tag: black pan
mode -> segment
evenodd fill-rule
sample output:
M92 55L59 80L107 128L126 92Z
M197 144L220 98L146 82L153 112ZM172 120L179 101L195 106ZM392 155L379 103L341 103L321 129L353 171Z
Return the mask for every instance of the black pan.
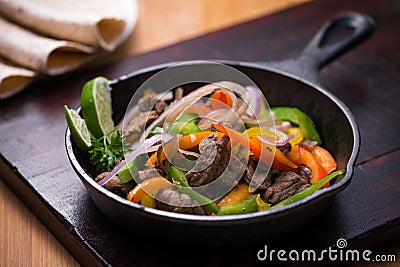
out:
M353 115L345 104L318 83L317 77L319 69L363 41L373 32L374 22L368 15L350 12L341 14L324 24L298 58L279 62L249 62L221 61L250 77L263 91L271 106L295 106L300 108L312 117L323 140L324 146L331 151L338 163L338 169L345 169L347 172L343 178L332 186L316 192L312 196L279 209L274 209L256 213L228 216L201 216L173 213L147 208L123 199L101 187L85 172L84 164L70 136L70 132L67 128L65 139L68 156L74 169L86 187L91 197L100 210L115 222L139 234L172 240L201 240L210 246L234 241L243 240L260 239L270 237L313 219L331 204L334 196L349 185L360 144L359 132ZM137 88L151 76L166 68L178 64L173 62L136 71L112 81L114 120L119 121L122 117L130 99ZM352 29L351 33L332 43L324 43L328 39L345 28ZM189 86L186 90L192 90Z

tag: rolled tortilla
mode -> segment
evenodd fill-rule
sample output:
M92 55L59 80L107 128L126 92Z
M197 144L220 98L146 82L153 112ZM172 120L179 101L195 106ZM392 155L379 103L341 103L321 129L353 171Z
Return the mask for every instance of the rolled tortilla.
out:
M0 100L11 96L19 92L29 85L35 77L36 73L30 70L19 67L13 66L3 61L0 61Z
M77 42L96 47L100 47L107 51L112 51L129 37L135 25L137 18L137 4L136 0L115 0L111 1L107 0L74 0L70 1L60 0L0 0L0 13L11 20L40 32L58 39L63 39Z
M38 72L45 73L51 75L57 75L74 69L82 65L90 59L94 50L93 48L73 42L57 40L37 35L0 17L0 32L8 34L0 34L0 55L6 59L16 64Z

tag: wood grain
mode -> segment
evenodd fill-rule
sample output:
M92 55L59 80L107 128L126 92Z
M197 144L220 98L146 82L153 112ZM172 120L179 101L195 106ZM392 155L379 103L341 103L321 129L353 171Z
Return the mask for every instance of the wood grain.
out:
M139 0L139 16L137 26L132 36L122 48L108 60L112 60L129 55L145 52L225 27L262 16L303 2L308 0L287 0L283 1L265 0L197 0L191 1L169 0L165 1L153 0ZM0 179L0 266L80 266L75 260L42 224L10 190Z

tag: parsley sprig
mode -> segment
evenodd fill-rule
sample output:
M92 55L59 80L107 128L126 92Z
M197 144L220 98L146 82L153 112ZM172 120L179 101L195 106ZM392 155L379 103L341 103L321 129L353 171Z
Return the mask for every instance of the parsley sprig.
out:
M122 161L124 158L124 152L130 151L130 145L127 141L125 136L118 130L119 126L113 128L110 132L99 138L91 137L91 145L88 151L90 157L90 161L95 167L98 173L110 171L115 168L118 162Z

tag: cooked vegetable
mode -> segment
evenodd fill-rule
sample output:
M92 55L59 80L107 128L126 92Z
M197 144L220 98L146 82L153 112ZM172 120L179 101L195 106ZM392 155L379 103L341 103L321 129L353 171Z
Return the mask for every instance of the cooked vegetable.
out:
M300 147L299 145L294 145L291 147L291 151L287 152L286 155L288 159L296 165L299 166L301 164L301 160Z
M120 131L118 131L116 127L104 136L99 138L91 137L91 145L89 148L88 152L90 156L90 162L94 165L96 169L99 173L103 172L110 171L115 167L118 162L124 160L124 152L126 152L130 149L130 145L126 140L124 135L122 135ZM110 141L108 143L108 136L111 136Z
M145 195L147 195L154 196L160 189L165 188L172 187L172 185L169 181L162 177L155 177L148 179L139 184L133 189L128 193L127 198L130 201L137 203L139 203Z
M203 132L198 132L187 135L180 138L179 139L179 149L186 150L192 149L194 147L198 146L202 140L211 134L217 134L218 138L222 138L223 134L219 132L205 131L201 131ZM148 166L156 166L157 164L157 152L150 157L146 164ZM165 160L166 158L165 154L163 152L161 156L161 161Z
M306 114L298 109L299 108L295 108L293 109L299 120L299 126L303 134L305 139L307 139L317 141L318 146L319 145L323 142L322 141L319 135L314 126L314 124L310 117Z
M239 184L228 193L218 204L219 208L220 207L227 205L237 204L241 202L250 196L249 186L246 184Z
M198 118L196 114L190 113L184 113L172 123L168 130L168 133L175 134L179 134L186 135L197 132L201 132L201 130L196 124L199 119Z
M217 215L227 215L242 214L254 212L258 211L257 199L257 195L252 195L248 197L248 198L241 202L237 204L227 205L222 206L216 214Z
M262 145L256 143L255 140L244 135L221 124L214 124L214 127L235 141L247 148L262 161L268 165L272 162L273 158L273 152L269 147L261 146Z
M279 203L271 207L275 208L290 204L305 198L309 196L319 189L321 189L324 185L328 183L337 176L345 174L346 170L338 170L321 179L317 182L303 191L286 199Z
M221 90L218 90L212 94L211 99L211 105L213 110L222 109L229 107L232 107L232 100L225 92Z
M218 213L219 208L214 202L198 193L191 188L188 183L184 172L173 166L171 166L170 169L170 174L173 181L177 183L180 187L179 188L180 191L190 196L190 197L198 202L210 211L216 214Z
M104 178L97 183L102 186L105 184L114 176L129 162L133 160L139 155L146 152L146 151L149 147L162 140L162 137L167 138L166 134L162 134L164 135L157 135L153 136L145 141L144 143L134 149L127 157L127 158L122 161Z
M287 129L287 132L289 136L289 141L292 146L296 145L303 141L304 137L302 130L298 127L292 127Z
M250 149L251 152L267 165L271 165L272 161L272 167L283 170L297 168L297 166L290 161L283 153L274 147L270 148L272 147L266 145L256 138L252 138L252 136L246 136L227 127L221 124L216 124L213 126L240 144ZM262 134L262 130L260 128L260 134Z
M141 162L143 161L142 157L138 156L126 164L119 170L117 174L119 178L122 183L126 183L133 179L138 173L138 172L144 164Z
M152 196L148 195L144 195L142 198L140 203L144 206L151 208L156 208L156 202L154 198Z
M313 122L309 116L297 108L287 107L276 107L271 109L274 113L278 120L287 121L295 124L299 126L305 139L317 141L318 144L320 145L322 142L320 137L314 126Z
M270 111L261 91L255 86L243 86L232 82L224 81L203 86L184 96L182 88L164 95L158 95L149 89L128 114L128 122L122 133L116 128L100 138L92 138L89 154L89 159L96 170L93 174L99 185L119 194L124 194L129 200L147 207L173 212L201 215L226 215L241 214L266 210L288 204L308 196L323 187L329 186L329 182L344 171L332 172L338 168L334 158L321 144L321 139L311 118L297 107L275 107Z
M314 157L312 153L302 147L300 147L300 163L305 165L309 167L312 171L312 175L311 182L313 184L325 177L327 173L324 168L320 165Z
M334 159L330 153L325 149L319 146L315 146L311 151L314 157L320 165L324 168L327 173L329 173L333 171L337 168L337 165Z
M272 106L271 111L273 111L278 120L284 121L288 121L297 125L299 125L299 119L297 115L294 111L293 107L273 107Z

